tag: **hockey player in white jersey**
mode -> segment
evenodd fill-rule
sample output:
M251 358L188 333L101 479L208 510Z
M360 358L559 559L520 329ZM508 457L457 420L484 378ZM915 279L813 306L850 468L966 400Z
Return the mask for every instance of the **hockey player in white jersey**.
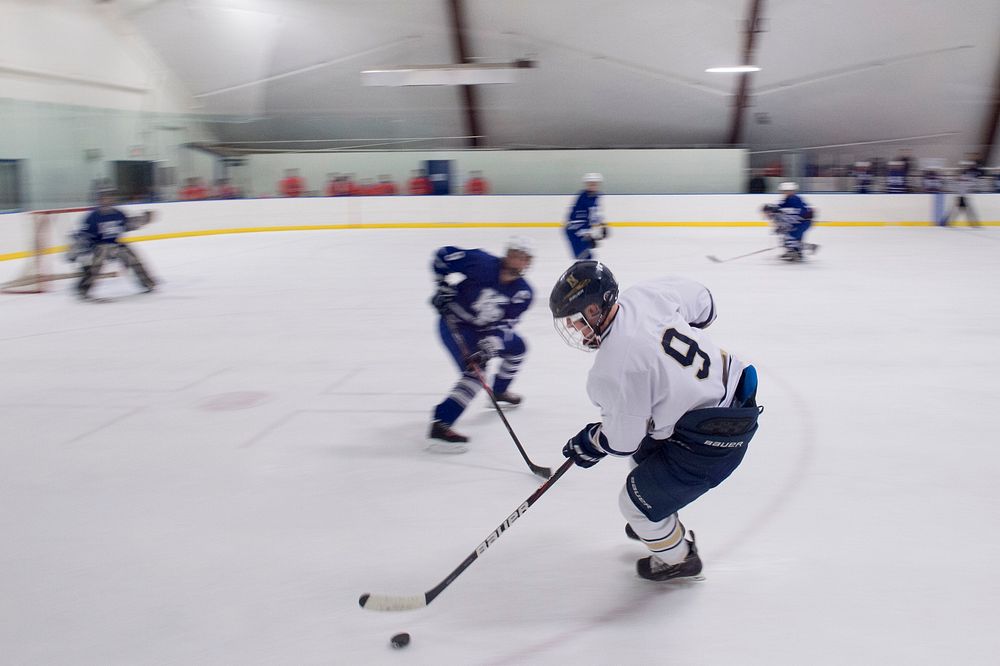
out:
M678 277L663 277L638 284L619 295L618 284L610 270L598 261L577 261L558 279L550 295L550 308L557 330L571 346L597 352L587 383L588 397L600 409L601 421L587 425L566 443L562 454L587 469L608 455L632 458L632 467L619 497L619 506L627 522L626 535L644 543L651 554L637 561L637 572L642 578L658 581L697 576L702 568L692 531L688 540L676 513L729 476L742 460L757 427L759 409L755 401L757 384L756 369L718 347L703 330L716 319L715 303L709 290L697 282Z

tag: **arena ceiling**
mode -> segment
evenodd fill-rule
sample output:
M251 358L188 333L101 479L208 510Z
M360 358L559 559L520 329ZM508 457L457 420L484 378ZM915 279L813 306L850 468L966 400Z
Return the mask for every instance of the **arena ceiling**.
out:
M753 0L300 0L106 0L155 48L168 66L185 82L222 141L317 141L299 147L464 147L473 132L481 146L498 148L730 146L740 74L706 74L705 68L742 62ZM868 143L949 146L953 157L978 147L995 112L1000 55L1000 3L995 0L760 0L752 62L763 70L748 76L746 107L737 142L757 151ZM460 6L467 62L491 62L533 58L539 66L521 72L516 83L474 86L475 133L470 129L469 102L462 87L364 87L359 79L361 70L390 66L459 63L453 6Z

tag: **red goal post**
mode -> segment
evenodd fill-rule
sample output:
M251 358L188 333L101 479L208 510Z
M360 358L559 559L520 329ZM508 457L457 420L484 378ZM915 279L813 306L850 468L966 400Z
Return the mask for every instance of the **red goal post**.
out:
M50 256L66 252L70 233L76 228L80 226L82 215L92 209L88 207L39 210L28 213L29 219L24 232L27 238L26 248L20 254L24 254L21 273L17 278L0 283L0 293L41 293L47 290L50 282L78 277L80 273L73 264L58 265L60 258Z

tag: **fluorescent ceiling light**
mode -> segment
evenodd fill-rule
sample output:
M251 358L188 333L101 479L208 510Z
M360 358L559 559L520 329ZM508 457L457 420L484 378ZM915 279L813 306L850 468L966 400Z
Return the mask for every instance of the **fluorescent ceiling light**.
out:
M760 67L749 65L744 65L740 66L714 67L706 69L705 71L711 73L735 73L754 72L761 71Z
M370 86L443 86L512 83L517 80L518 70L536 67L538 62L531 60L516 60L511 62L499 63L474 63L418 66L401 66L361 71L361 85Z

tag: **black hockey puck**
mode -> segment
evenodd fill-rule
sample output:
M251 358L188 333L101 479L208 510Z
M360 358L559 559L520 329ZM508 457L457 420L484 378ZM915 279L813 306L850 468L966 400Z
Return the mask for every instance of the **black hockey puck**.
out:
M405 647L409 644L410 640L410 635L404 632L395 635L390 639L390 643L392 647L397 649Z
M363 609L370 595L369 593L365 593L360 596L359 600L359 604Z

